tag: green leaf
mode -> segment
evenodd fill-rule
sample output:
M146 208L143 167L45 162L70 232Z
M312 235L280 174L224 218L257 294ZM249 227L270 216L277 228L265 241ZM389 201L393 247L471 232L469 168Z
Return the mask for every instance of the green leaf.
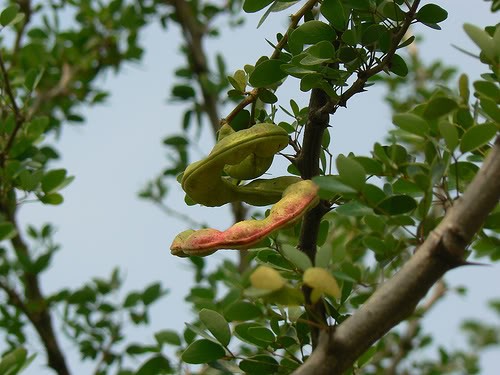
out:
M458 104L453 100L449 98L443 97L438 97L431 100L426 106L424 111L423 116L428 119L433 119L438 118L452 111L458 107Z
M252 322L247 323L242 323L235 326L234 330L237 337L243 341L265 348L269 346L268 342L260 340L250 334L249 330L256 327L262 327L262 325Z
M477 93L490 99L495 101L499 101L500 99L500 90L497 84L493 82L480 80L481 81L475 81L473 85Z
M449 122L445 121L443 121L438 124L438 128L441 135L444 139L448 148L450 151L454 151L460 142L459 139L457 127L453 124Z
M448 15L447 11L439 6L435 4L427 4L418 10L416 15L416 19L422 23L431 24L436 24L443 21L447 19Z
M497 123L500 123L500 110L498 104L494 101L488 98L484 97L483 96L480 100L480 105L483 110L487 116L489 116L491 119Z
M397 54L395 54L392 58L392 59L389 66L389 70L395 74L401 77L406 77L408 73L408 68L406 63L402 57Z
M40 201L45 204L58 205L64 202L63 196L58 193L51 193L43 196L39 197Z
M229 76L227 77L230 83L236 90L240 92L244 92L246 89L247 80L246 73L242 70L237 70L234 74L233 76Z
M227 321L245 321L255 319L262 316L262 312L258 307L253 304L249 302L243 301L236 301L227 307L224 312L224 316Z
M386 245L384 241L379 237L371 236L366 236L362 241L365 246L374 252L379 255L384 255L387 251L388 250Z
M186 85L177 85L172 88L172 96L179 99L184 100L195 97L196 94L194 89L190 86Z
M300 90L304 92L306 92L314 88L320 87L320 83L322 79L322 75L318 73L314 73L310 74L307 74L303 77L301 78L300 85Z
M173 370L168 359L161 355L156 355L144 362L134 375L141 375L162 374L170 374Z
M249 334L257 339L265 342L270 343L274 342L276 338L273 332L267 328L265 327L252 327L248 329L248 334Z
M165 145L179 147L183 147L188 145L188 141L185 137L181 136L169 136L163 140L163 144Z
M395 195L387 198L378 204L375 210L376 213L386 215L398 215L403 214L409 212L413 210L417 207L417 202L411 197L407 195Z
M460 144L460 149L462 153L468 152L476 149L482 146L488 142L491 138L495 136L497 129L496 124L486 124L474 126L468 129L463 135Z
M392 120L395 125L404 130L412 134L424 137L428 132L429 126L425 120L421 117L412 113L401 113L394 115Z
M336 165L342 182L358 191L362 190L365 184L366 174L364 169L361 164L354 159L343 155L339 155L336 160Z
M177 332L176 332L172 330L162 330L160 331L155 333L155 338L159 345L168 344L176 346L180 346L181 345L181 341L180 337Z
M316 20L312 20L306 22L294 30L291 34L288 42L291 51L294 55L298 54L302 51L304 44L314 44L323 41L332 41L335 36L335 32L333 28L327 24L321 21Z
M296 266L298 269L305 270L312 267L312 263L308 256L303 252L299 250L295 247L291 245L284 244L281 249L283 256Z
M200 319L206 327L213 335L223 346L227 346L229 343L231 338L231 334L229 326L227 322L222 315L215 311L207 309L202 309L199 314Z
M401 21L405 18L405 14L401 9L396 2L390 1L383 1L379 7L384 17L391 19L391 20L400 22Z
M201 364L217 360L225 356L225 351L223 347L216 343L205 339L201 339L193 342L186 349L182 354L181 358L185 363L196 364Z
M278 371L279 367L278 363L273 357L266 355L256 355L243 360L239 363L239 368L247 374L253 375L266 374L274 374Z
M460 96L465 103L468 103L470 94L469 85L469 80L467 75L465 74L461 74L459 78L459 90Z
M17 374L20 369L22 368L26 361L27 357L27 353L26 348L20 347L11 351L3 356L0 360L0 374L8 374L6 375L13 374L11 375Z
M43 192L47 194L57 191L66 179L66 175L67 171L64 169L57 169L55 170L51 170L46 173L45 174L42 179L41 185Z
M319 248L315 255L315 266L319 267L328 268L329 265L332 257L332 247L331 243L325 243L324 245Z
M243 10L247 13L253 13L257 12L262 9L263 9L273 2L275 0L245 0L243 6Z
M7 240L13 237L17 234L17 232L13 224L9 222L0 222L0 241Z
M288 75L279 67L284 63L280 60L272 60L266 60L257 65L252 73L249 78L250 84L255 87L264 87L269 86L276 83L280 81Z
M321 5L320 10L323 15L336 29L341 31L345 30L347 18L345 12L344 8L340 0L323 0Z
M148 286L145 290L142 295L142 300L145 305L148 305L152 303L166 293L162 290L161 285L160 283L153 283L152 285Z
M258 93L258 96L261 101L268 104L273 104L277 102L279 100L278 99L274 93L269 90L265 89L260 89Z
M16 23L22 19L16 18L18 16L19 10L19 5L15 4L9 6L2 11L0 15L0 24L5 27L12 23L15 23L13 22L15 19Z
M475 44L478 45L481 50L484 54L490 61L494 61L497 54L494 41L492 37L490 37L488 33L482 29L474 25L466 23L463 27L468 36L472 39Z
M338 207L337 207L335 211L339 214L347 216L363 216L373 214L373 210L357 201L352 201L347 203L346 203Z
M138 355L151 352L158 352L158 347L154 346L148 346L137 344L130 344L126 349L126 353L130 355Z

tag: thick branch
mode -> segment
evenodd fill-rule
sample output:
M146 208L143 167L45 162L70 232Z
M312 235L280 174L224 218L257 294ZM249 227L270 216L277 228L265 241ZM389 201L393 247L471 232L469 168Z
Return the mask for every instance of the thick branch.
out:
M457 200L440 224L428 237L411 258L394 277L381 286L361 308L339 326L321 333L319 345L305 363L292 374L299 375L327 375L341 374L352 365L357 358L392 328L411 315L418 303L426 294L433 284L441 278L444 273L453 268L467 263L463 259L466 246L472 241L474 235L480 228L489 214L496 206L500 198L500 138L499 136L481 168L461 198Z

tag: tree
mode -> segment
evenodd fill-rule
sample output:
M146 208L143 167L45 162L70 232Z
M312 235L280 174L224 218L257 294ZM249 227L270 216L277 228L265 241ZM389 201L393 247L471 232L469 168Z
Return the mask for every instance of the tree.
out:
M447 292L442 276L450 269L471 264L472 256L498 260L498 202L500 191L500 151L498 111L498 27L463 26L479 49L479 59L489 71L471 86L465 73L454 84L451 70L437 63L427 66L421 60L409 27L422 25L437 29L448 13L438 5L401 1L302 1L294 8L289 27L269 42L272 53L228 76L222 55L216 58L217 71L212 71L203 44L206 37L218 35L214 20L225 16L237 28L241 4L245 12L263 12L261 22L295 3L274 1L231 1L222 6L211 2L139 1L130 4L117 0L105 4L82 1L65 1L49 5L17 0L1 12L0 23L12 32L12 48L2 47L0 63L2 81L1 222L2 249L0 287L7 304L2 305L2 328L11 351L0 364L14 373L30 362L23 346L27 327L34 327L44 344L48 365L58 374L70 373L53 322L55 311L61 311L63 330L73 339L83 358L96 362L96 373L116 372L122 374L182 373L191 364L203 364L198 373L376 373L412 371L444 373L456 370L478 372L476 351L499 342L499 327L472 320L463 324L471 340L471 351L451 351L441 348L439 361L411 361L410 353L431 343L421 330L421 317ZM42 142L40 136L60 131L64 123L83 120L76 112L79 105L100 103L107 96L96 84L99 74L142 56L137 36L145 25L157 17L167 29L177 24L183 30L186 65L175 72L180 82L173 87L171 96L189 105L183 120L183 134L165 138L172 163L139 194L170 213L192 221L165 204L177 175L188 195L185 202L216 206L230 202L236 225L232 235L206 230L185 232L173 242L172 253L188 257L195 270L195 286L187 297L198 314L181 335L171 330L158 331L153 345L129 343L124 335L123 313L135 324L147 323L149 306L166 292L159 283L129 293L119 303L111 296L123 283L117 270L109 280L96 279L76 290L65 289L48 297L41 292L39 275L48 269L55 250L51 226L20 228L17 207L32 198L46 204L62 204L61 189L72 181L65 169L48 169L57 152ZM394 125L385 144L375 143L371 155L338 155L333 162L329 129L338 114L356 95L368 95L373 84L388 85ZM218 139L213 153L196 164L190 154L193 128L204 127L207 120ZM274 153L287 146L288 173L299 177L261 180L244 185L240 181L256 178L266 171ZM203 257L225 247L241 249L238 263L227 260L211 273ZM285 80L310 96L309 104L302 108L292 99L289 106L279 100ZM62 12L74 12L78 28L61 29L58 19ZM178 348L177 366L161 351L166 343ZM127 357L147 354L146 360L133 370ZM275 203L274 209L263 214L251 207ZM406 320L406 329L389 331L399 322ZM435 282L434 294L418 305ZM246 220L250 213L261 222ZM237 159L244 163L227 169ZM498 313L498 300L491 303Z

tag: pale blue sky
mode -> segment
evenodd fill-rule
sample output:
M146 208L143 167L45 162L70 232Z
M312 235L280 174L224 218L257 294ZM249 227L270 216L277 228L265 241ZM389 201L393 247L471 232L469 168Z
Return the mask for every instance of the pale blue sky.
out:
M126 290L138 289L158 279L171 293L152 310L152 326L146 331L131 327L130 332L137 341L153 342L153 332L165 328L183 330L183 322L191 320L190 312L183 299L193 282L188 260L170 256L169 245L175 235L186 228L185 223L169 218L152 205L137 198L137 193L147 181L158 174L166 164L165 151L160 142L165 135L179 131L183 107L166 101L173 82L173 70L184 63L178 51L181 35L172 27L166 34L155 25L148 28L142 39L146 52L142 64L126 66L118 76L108 75L101 83L112 92L108 104L85 111L86 125L66 127L57 146L62 154L61 164L77 179L63 191L66 203L56 207L28 204L21 211L23 222L38 224L53 222L57 228L55 239L63 248L55 257L52 268L43 278L43 290L48 293L63 287L76 288L94 276L108 277L113 267L119 266L126 275ZM467 298L447 297L425 319L427 329L434 334L437 342L457 348L463 341L456 328L463 317L480 317L485 320L493 318L484 307L485 300L500 294L491 286L500 284L500 266L475 268L468 267L451 272L445 279L452 285L467 284L470 292ZM443 30L439 32L419 26L414 31L425 35L420 51L426 61L441 57L446 63L459 65L476 78L482 71L482 65L452 48L452 43L474 51L474 46L466 38L460 26L465 22L483 25L496 22L484 0L456 1L435 1L449 11L449 19L442 24ZM347 110L340 111L334 118L332 151L335 155L352 151L358 154L367 154L375 141L380 141L391 124L389 111L381 99L382 90L372 89L352 99ZM276 33L284 29L286 20L272 15L260 29L255 31L258 15L247 18L246 25L208 43L206 48L212 53L221 52L227 60L229 72L239 69L246 63L254 63L259 56L271 53L264 38L272 39ZM227 208L185 207L181 191L173 189L169 195L169 204L200 221L215 223L220 230L231 223ZM77 349L71 349L69 365L75 374L89 373L93 367L80 364ZM483 374L495 374L499 349L483 357L488 369ZM25 374L50 374L39 358ZM209 258L212 265L232 254L220 251ZM43 351L40 342L32 335L29 351ZM291 81L289 96L294 96L298 81ZM212 146L205 141L202 147L206 151Z

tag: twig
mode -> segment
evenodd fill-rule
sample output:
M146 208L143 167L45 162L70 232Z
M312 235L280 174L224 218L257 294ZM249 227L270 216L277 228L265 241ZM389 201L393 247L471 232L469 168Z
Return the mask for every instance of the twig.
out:
M13 92L5 65L2 55L0 50L0 68L2 75L4 83L5 91L10 100L12 109L14 113L15 119L15 125L13 130L8 139L5 147L0 153L0 167L4 167L5 160L13 144L17 134L21 128L24 122L24 118L19 109L16 102L14 93Z
M188 224L190 227L195 228L202 228L206 225L202 223L194 220L189 216L172 208L165 205L161 200L156 200L156 199L152 201L168 216L173 217Z
M12 305L16 307L20 310L28 317L30 314L30 312L23 301L21 297L17 292L17 291L12 288L7 284L0 280L0 289L4 290L8 297L8 299Z

